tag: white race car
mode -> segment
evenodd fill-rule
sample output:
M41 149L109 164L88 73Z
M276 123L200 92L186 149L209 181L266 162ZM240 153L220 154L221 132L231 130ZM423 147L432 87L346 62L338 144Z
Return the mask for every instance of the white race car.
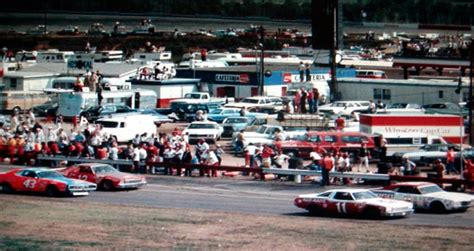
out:
M396 217L403 217L413 213L413 203L407 202L380 198L375 194L369 190L365 189L335 189L322 192L323 193L299 195L294 201L295 206L307 210L312 214L329 213L336 214L340 214L352 216L361 216L369 218Z
M466 194L453 192L447 192L435 184L427 182L404 182L388 186L381 189L371 190L380 197L408 201L414 204L415 209L425 209L440 213L448 211L466 211L471 205L474 200L474 196Z

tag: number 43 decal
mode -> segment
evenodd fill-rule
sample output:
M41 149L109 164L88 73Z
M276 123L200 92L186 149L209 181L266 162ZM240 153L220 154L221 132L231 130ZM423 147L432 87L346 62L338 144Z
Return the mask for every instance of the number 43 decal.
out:
M24 187L30 189L34 189L36 184L36 180L30 179L26 180L23 183Z

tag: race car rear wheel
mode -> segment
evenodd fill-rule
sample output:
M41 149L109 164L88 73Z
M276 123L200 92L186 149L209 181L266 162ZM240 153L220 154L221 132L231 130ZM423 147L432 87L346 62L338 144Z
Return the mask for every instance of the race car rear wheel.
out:
M53 185L51 185L47 187L45 192L48 197L57 197L59 194L59 190Z
M114 189L114 187L112 181L108 180L104 180L102 183L101 188L102 186L103 190L110 191Z
M10 184L8 183L3 183L1 184L2 192L3 193L10 194L14 192L14 191Z
M446 209L443 203L439 201L435 201L430 204L430 210L436 213L445 213L446 211Z

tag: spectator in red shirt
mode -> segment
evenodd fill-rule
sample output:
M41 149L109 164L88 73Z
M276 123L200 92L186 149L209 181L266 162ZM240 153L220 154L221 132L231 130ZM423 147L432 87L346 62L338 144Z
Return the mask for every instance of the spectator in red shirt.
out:
M332 170L334 166L334 160L330 154L325 154L325 155L322 161L324 165L323 164L322 173L322 180L320 185L323 186L330 185L329 178L329 174L330 170Z
M450 147L448 151L446 157L447 157L447 161L446 172L448 175L450 172L451 171L456 174L458 173L455 167L455 162L456 154L454 150L454 148Z
M339 116L335 121L336 125L336 129L342 131L344 129L345 125L345 121L343 117L341 116Z

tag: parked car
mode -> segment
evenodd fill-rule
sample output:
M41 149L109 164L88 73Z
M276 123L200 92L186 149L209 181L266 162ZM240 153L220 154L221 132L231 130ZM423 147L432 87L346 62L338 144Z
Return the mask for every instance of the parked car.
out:
M421 105L414 103L392 103L394 104L389 104L383 109L379 109L378 108L377 113L424 113L424 109Z
M233 116L234 117L229 117L224 120L222 124L223 130L222 137L232 137L233 134L242 130L248 130L255 129L255 125L256 119L255 117L251 117Z
M37 105L32 107L32 110L34 114L40 117L45 117L52 116L52 117L56 116L56 115L58 108L58 103L55 101L49 101L43 104L39 105Z
M61 171L66 177L83 180L97 184L98 188L105 190L124 189L132 189L141 187L147 184L145 177L133 174L121 172L116 169L108 164L94 163L83 163L75 166L71 166Z
M392 156L392 164L401 164L403 157L407 157L411 161L418 165L425 165L433 163L431 162L425 162L427 161L434 160L439 158L441 159L445 158L449 148L453 147L456 152L460 151L459 145L453 144L425 144L419 148L415 151L407 151L395 152Z
M203 139L207 141L215 143L219 140L223 131L223 128L217 123L212 121L208 121L200 122L202 121L197 121L189 124L187 128L184 129L182 133L185 134L189 134L189 142L195 142L199 140L199 139Z
M258 109L261 107L265 107L267 106L276 104L276 102L278 102L282 101L281 98L277 97L257 96L253 96L255 97L250 97L244 98L239 102L226 104L225 107L244 108L248 111L254 112L259 110Z
M333 114L345 114L350 115L353 111L356 112L365 112L367 111L369 106L369 102L367 101L336 101L336 102L320 106L319 108L319 112Z
M263 113L270 114L275 114L281 110L284 110L285 108L285 104L288 104L282 98L278 97L275 97L270 99L274 102L272 104L264 105L257 108L256 111Z
M387 186L382 189L376 189L372 191L380 197L412 202L415 209L423 209L441 213L449 211L466 211L472 204L474 200L474 196L472 195L462 193L450 192L445 191L437 185L429 182L403 182Z
M241 116L239 108L220 107L209 112L207 116L208 120L214 121L220 123L222 123L226 118L231 117ZM256 123L259 124L264 124L267 122L268 114L256 112L246 112L245 115L247 117L253 117L257 119Z
M218 122L216 123L221 123L227 118L233 116L240 116L240 110L239 108L235 108L221 107L223 108L218 108L208 113L208 120Z
M460 107L458 104L447 102L443 103L437 103L425 105L423 107L425 111L425 113L434 114L434 113L441 114L447 114L458 115L467 116L469 112L469 110L465 107Z
M182 121L191 122L195 120L196 114L197 111L200 110L207 113L208 114L215 109L221 108L219 104L211 103L200 103L196 104L178 103L173 103L171 108L173 112L167 116L170 118L174 121Z
M173 122L174 121L167 116L162 114L161 114L156 111L156 109L139 109L141 110L137 110L142 114L148 115L152 117L153 117L154 121L157 126L161 126L162 125L160 124Z
M89 122L94 122L98 119L107 115L110 115L120 113L135 113L138 111L135 109L133 109L125 105L121 105L105 104L107 105L94 106L87 109L81 112L80 114L81 118L82 116L86 118Z
M299 195L294 201L294 205L298 207L306 210L311 214L337 214L370 218L403 217L410 215L413 211L413 204L409 202L380 198L374 193L366 189L335 189L320 193Z
M282 141L278 143L284 153L291 153L295 156L306 158L309 158L311 152L325 150L330 148L334 145L342 150L356 155L361 147L362 143L366 143L368 149L372 152L372 156L376 156L376 141L373 135L357 132L325 131L319 131L317 132L308 132L290 140Z
M67 178L57 171L43 168L27 168L23 169L17 168L4 173L0 173L0 184L3 193L24 192L44 193L49 196L67 195L74 196L82 196L87 195L92 191L96 191L97 185L90 182Z

